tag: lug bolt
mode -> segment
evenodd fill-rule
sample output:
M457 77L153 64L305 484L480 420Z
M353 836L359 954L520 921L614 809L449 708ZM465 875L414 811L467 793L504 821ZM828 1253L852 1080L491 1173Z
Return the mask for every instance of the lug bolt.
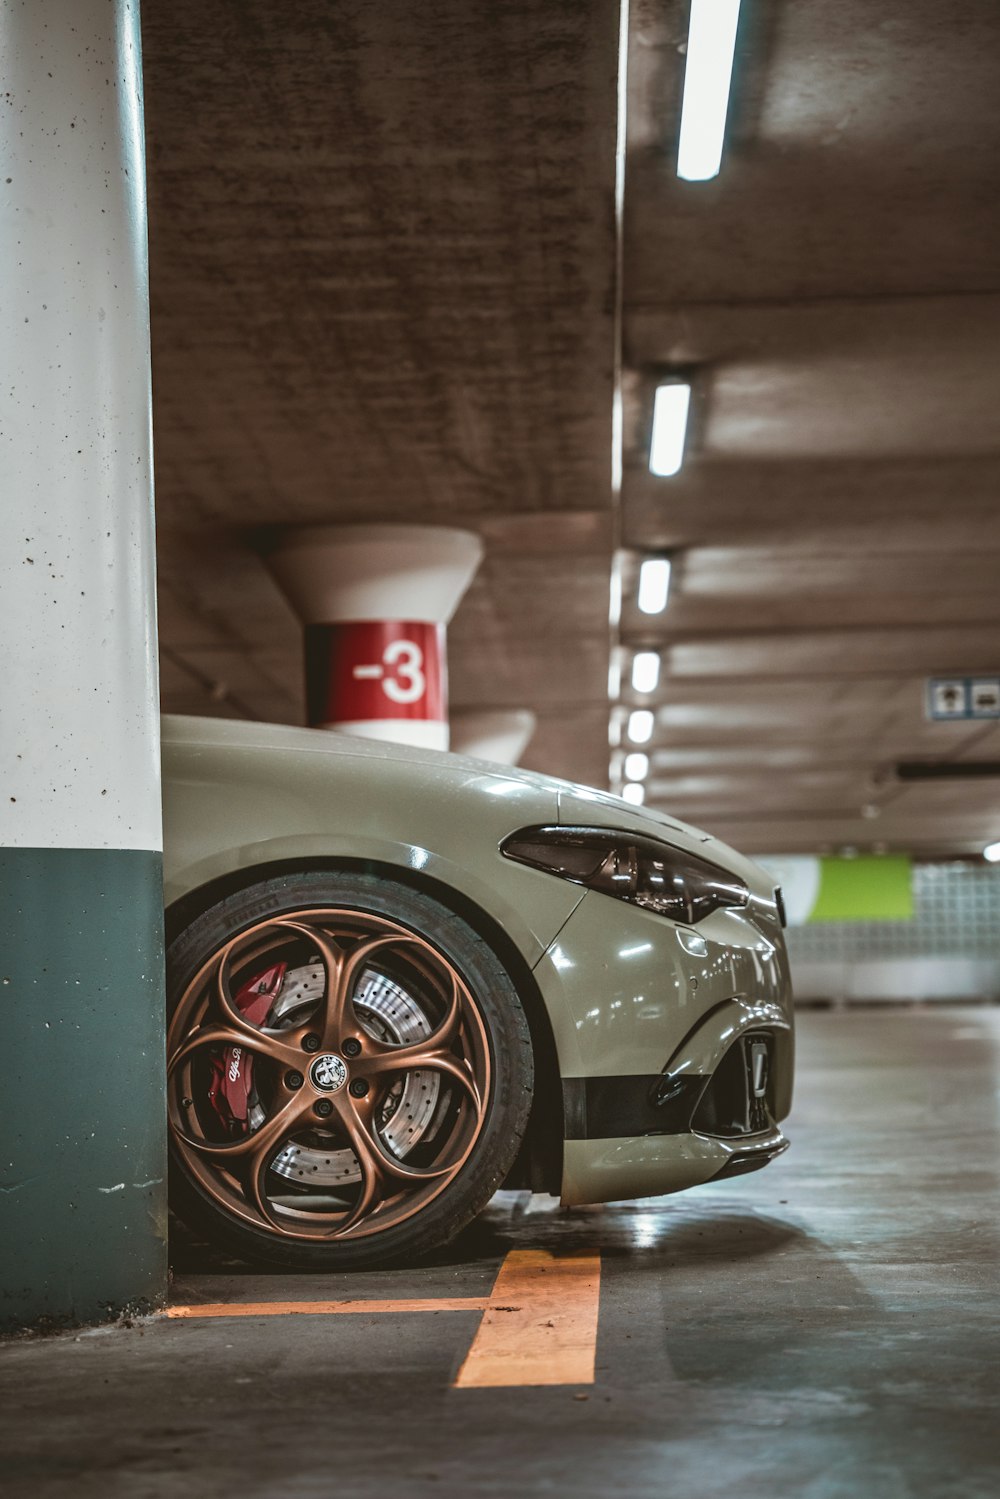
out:
M352 1096L356 1098L362 1098L369 1092L369 1085L366 1079L362 1078L357 1078L352 1080L349 1086L349 1091Z
M321 1043L320 1037L315 1033L307 1033L303 1039L302 1045L304 1050L311 1053L319 1050Z
M304 1082L304 1077L300 1072L292 1070L287 1073L285 1078L286 1086L291 1089L296 1090L302 1087Z
M356 1038L348 1038L344 1040L342 1047L343 1054L348 1057L355 1057L359 1055L361 1051L361 1044Z
M314 1108L316 1114L320 1117L327 1117L332 1113L333 1105L328 1099L321 1099L316 1102Z

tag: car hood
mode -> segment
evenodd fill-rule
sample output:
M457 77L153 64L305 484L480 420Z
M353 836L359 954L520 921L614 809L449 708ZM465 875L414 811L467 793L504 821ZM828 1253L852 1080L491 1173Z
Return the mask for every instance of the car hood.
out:
M491 777L528 786L560 799L560 822L595 822L648 832L650 822L704 842L709 835L658 812L638 810L618 796L537 772L453 753L358 737L322 730L241 720L214 719L167 715L162 720L163 742L300 751L307 754L357 758L430 768L441 774L451 772L461 779Z
M431 769L439 773L453 772L460 779L493 777L532 787L555 796L569 783L543 774L454 753L353 736L325 730L242 720L200 718L191 716L165 715L162 720L162 738L165 743L300 752L304 754L387 762Z

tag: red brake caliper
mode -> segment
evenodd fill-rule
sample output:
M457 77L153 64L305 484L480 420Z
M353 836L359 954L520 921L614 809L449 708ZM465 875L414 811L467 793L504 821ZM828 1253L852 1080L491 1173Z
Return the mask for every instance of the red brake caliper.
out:
M253 1080L253 1054L244 1047L232 1046L226 1048L220 1057L212 1057L212 1077L208 1095L211 1105L230 1133L236 1135L246 1134L249 1127L248 1112ZM250 1023L257 1026L263 1025L282 984L287 967L287 963L279 963L254 977L234 997L234 1005Z

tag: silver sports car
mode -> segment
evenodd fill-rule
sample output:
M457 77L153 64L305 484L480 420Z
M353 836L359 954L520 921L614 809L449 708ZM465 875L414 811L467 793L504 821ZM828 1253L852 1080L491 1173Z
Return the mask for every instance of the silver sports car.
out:
M182 1218L240 1256L303 1269L346 1268L413 1257L444 1243L470 1221L502 1184L556 1193L573 1205L665 1193L761 1167L787 1146L779 1125L790 1109L793 1065L793 1017L779 892L762 869L698 830L601 792L486 762L309 730L222 721L164 720L169 1019L168 1082L173 1207Z

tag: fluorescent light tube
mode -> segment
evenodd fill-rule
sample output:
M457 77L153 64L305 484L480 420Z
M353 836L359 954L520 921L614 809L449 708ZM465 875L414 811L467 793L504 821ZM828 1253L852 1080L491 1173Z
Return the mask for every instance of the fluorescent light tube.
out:
M633 781L643 781L648 773L649 765L649 757L643 752L631 752L625 756L624 765L624 774L627 779Z
M632 712L629 717L627 730L628 736L634 743L640 744L649 741L652 735L654 723L654 716L651 710L640 709Z
M689 181L703 181L715 177L720 169L729 101L740 0L691 0L691 6L677 165L678 176Z
M642 805L644 801L644 787L640 783L634 782L629 782L623 786L621 794L624 800L634 805Z
M640 568L638 595L638 606L641 612L648 614L659 614L666 608L669 592L671 573L671 561L665 558L651 558L643 561Z
M986 861L993 863L1000 862L1000 842L994 842L987 845L983 850L983 856Z
M650 472L656 477L669 477L675 475L682 466L691 390L690 384L677 382L657 386L654 399L653 425L649 459Z
M633 689L637 692L646 694L655 691L659 681L660 669L660 658L657 652L647 651L637 653L633 659L631 680Z

